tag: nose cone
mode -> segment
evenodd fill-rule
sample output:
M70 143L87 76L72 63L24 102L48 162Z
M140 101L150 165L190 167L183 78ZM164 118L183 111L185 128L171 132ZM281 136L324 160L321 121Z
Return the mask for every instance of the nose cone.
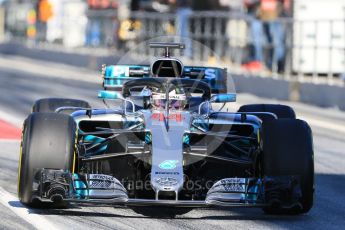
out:
M183 162L183 138L185 133L189 130L190 122L190 114L187 112L181 112L173 115L178 115L182 119L173 119L169 120L169 129L166 129L165 124L165 119L156 119L152 116L153 112L148 112L145 114L145 124L147 129L151 131L152 139L151 181L151 185L157 194L162 191L173 192L177 194L182 188L184 183Z
M153 188L157 193L161 191L173 191L177 192L181 190L183 186L184 181L182 164L180 161L176 160L166 160L162 162L157 166L153 165L151 173L151 184Z

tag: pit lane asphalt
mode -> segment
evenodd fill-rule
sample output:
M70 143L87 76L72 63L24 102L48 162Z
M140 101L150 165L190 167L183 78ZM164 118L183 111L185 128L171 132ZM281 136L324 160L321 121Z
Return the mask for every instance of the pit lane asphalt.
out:
M299 216L278 216L266 215L259 209L230 208L214 209L195 209L184 215L178 215L173 218L165 214L159 209L152 209L152 216L144 216L124 207L97 206L93 207L89 205L71 205L69 209L24 209L29 213L37 213L58 228L89 229L178 229L182 228L191 229L277 229L344 229L345 221L344 214L345 206L345 113L332 109L324 109L298 103L288 103L296 109L297 117L304 118L311 123L314 135L316 180L316 188L315 205L309 213ZM0 57L0 63L9 62L6 66L0 64L0 118L20 127L23 120L30 112L33 102L37 99L44 97L68 97L85 99L95 106L102 105L96 97L100 80L99 75L84 69L79 69L52 63L48 63L14 57ZM19 141L12 141L0 140L0 187L16 197L18 156L19 152ZM28 223L2 204L0 204L0 229L33 229L37 227ZM279 101L268 100L241 93L238 97L239 102L230 106L229 110L235 110L240 104L264 102L271 102L286 103ZM9 205L13 208L19 208L17 201L9 201ZM41 66L51 71L40 72ZM85 74L76 76L76 71ZM63 78L58 75L63 70ZM72 80L68 77L76 78L79 80ZM90 75L96 76L91 80ZM21 68L22 64L27 66Z

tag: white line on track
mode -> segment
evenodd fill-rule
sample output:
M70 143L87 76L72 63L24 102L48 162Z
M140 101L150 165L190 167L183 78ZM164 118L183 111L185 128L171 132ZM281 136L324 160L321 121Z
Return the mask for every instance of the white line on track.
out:
M1 144L5 143L3 144L10 143L17 143L19 145L21 140L19 139L0 139L0 144Z
M328 130L336 131L338 132L345 133L345 127L336 123L332 123L328 121L324 121L319 119L313 118L310 116L302 115L298 117L301 118L306 121L312 126L318 127L321 128Z
M1 187L0 188L0 203L11 210L12 211L18 216L24 220L29 223L35 228L40 230L41 229L46 229L53 230L58 229L56 226L49 221L43 216L35 213L30 209L29 209L22 204L20 202L16 197L9 193Z

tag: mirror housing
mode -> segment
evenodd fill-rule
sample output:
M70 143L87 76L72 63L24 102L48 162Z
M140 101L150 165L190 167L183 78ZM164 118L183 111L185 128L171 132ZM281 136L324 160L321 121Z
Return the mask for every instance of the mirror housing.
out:
M114 91L100 90L98 93L98 98L106 99L111 100L123 99L123 97L121 93Z
M227 94L221 94L213 95L210 100L211 103L221 103L236 102L236 94L234 93L229 93Z

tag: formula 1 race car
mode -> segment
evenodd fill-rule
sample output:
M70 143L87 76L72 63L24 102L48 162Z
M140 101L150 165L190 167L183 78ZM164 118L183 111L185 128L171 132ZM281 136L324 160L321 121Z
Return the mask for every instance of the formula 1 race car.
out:
M107 105L106 109L91 108L89 103L81 100L53 98L38 100L33 107L33 111L24 122L18 177L18 195L21 202L30 206L43 207L47 202L53 206L73 202L97 203L135 207L142 206L159 206L185 208L224 206L225 207L261 207L266 213L279 214L299 214L308 212L313 205L314 183L314 167L312 131L305 121L297 119L292 108L284 105L266 104L254 104L241 106L238 112L225 112L221 109L227 103L236 101L236 94L226 92L228 78L226 69L209 67L186 66L178 59L171 57L171 49L182 49L184 44L172 43L150 43L151 48L164 48L164 56L156 59L150 65L111 65L102 67L103 89L97 94Z

